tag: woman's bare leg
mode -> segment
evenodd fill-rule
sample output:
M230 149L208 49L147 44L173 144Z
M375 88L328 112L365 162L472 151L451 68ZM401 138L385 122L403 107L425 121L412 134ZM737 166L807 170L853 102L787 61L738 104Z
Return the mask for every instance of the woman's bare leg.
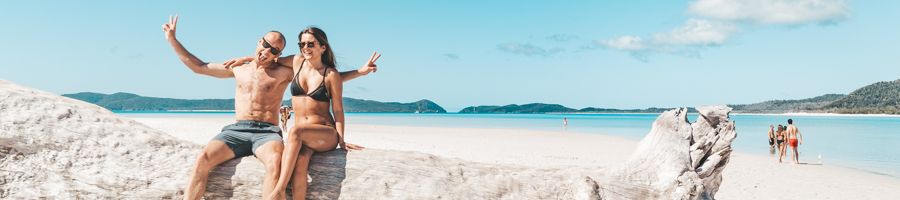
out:
M296 162L297 156L302 144L300 126L295 124L286 135L287 137L283 138L284 140L284 150L282 154L281 164L277 181L275 185L274 189L279 192L283 192L285 190Z
M787 143L789 142L785 141L781 143L781 155L782 156L778 157L778 162L781 162L787 154Z
M306 146L303 146L300 151L299 155L294 171L292 181L292 189L293 199L305 199L307 191L308 185L308 178L307 180L308 172L308 167L312 154L313 156L314 151L310 149Z
M337 132L333 127L324 125L314 124L299 124L294 126L293 126L287 138L285 138L285 148L283 154L281 165L280 175L276 184L275 190L282 190L286 189L287 184L295 170L299 154L302 146L318 152L333 150L337 144Z

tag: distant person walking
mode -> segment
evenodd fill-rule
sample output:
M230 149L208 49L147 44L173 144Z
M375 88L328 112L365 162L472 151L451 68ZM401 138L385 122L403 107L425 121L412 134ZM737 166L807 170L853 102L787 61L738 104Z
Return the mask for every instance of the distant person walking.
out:
M785 136L784 127L783 125L779 124L777 129L775 133L776 137L776 143L779 153L778 152L779 158L779 162L783 162L782 161L785 155L786 146L784 143Z
M288 106L282 106L279 111L280 115L280 125L283 131L284 130L288 130L287 127L288 120L291 118L292 107Z
M567 127L568 123L568 121L566 117L564 117L563 122L564 127Z
M791 148L793 155L793 159L795 164L799 164L799 153L797 149L798 145L802 144L802 136L800 133L799 129L793 124L793 120L792 119L788 119L788 125L786 129L786 131L788 138L788 143L791 147Z
M770 128L768 132L768 143L770 146L770 154L774 154L775 152L775 136L774 125L771 125L770 123Z

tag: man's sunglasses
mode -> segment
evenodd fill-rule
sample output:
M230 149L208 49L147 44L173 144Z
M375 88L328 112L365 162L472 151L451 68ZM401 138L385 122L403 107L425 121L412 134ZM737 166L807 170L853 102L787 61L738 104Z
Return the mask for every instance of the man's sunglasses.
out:
M298 44L301 49L305 47L308 48L312 48L316 47L316 42L298 42Z
M264 48L268 48L271 54L272 53L273 55L277 55L282 51L274 47L263 38L262 40L263 42L262 44Z

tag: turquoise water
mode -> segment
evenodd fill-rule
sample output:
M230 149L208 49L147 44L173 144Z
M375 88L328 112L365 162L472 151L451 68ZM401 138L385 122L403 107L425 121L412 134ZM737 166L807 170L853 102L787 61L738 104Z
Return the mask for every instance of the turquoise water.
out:
M822 162L828 165L837 165L900 178L900 117L817 116L747 115L732 115L732 120L736 122L737 137L732 146L738 152L761 155L770 155L767 136L768 125L786 124L786 120L792 118L803 135L805 141L799 148L801 162L814 164L819 163L818 155L822 155ZM384 113L348 113L348 124L359 123L364 124L406 126L441 127L508 128L614 135L639 140L650 130L652 122L656 119L657 114L452 114L406 114ZM136 117L197 116L233 116L232 112L161 112L157 113L129 112L121 115ZM565 116L569 123L567 128L563 127L562 120ZM689 114L689 120L696 121L697 114Z

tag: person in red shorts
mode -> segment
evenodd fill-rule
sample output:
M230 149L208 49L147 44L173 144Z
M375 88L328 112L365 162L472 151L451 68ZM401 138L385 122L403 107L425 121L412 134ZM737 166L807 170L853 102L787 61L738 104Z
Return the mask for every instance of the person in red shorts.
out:
M799 154L797 148L799 144L802 144L802 136L799 131L797 127L793 124L793 120L792 119L788 119L788 125L786 129L786 130L788 137L788 143L791 148L793 155L793 159L795 164L799 164L798 157L799 159Z

